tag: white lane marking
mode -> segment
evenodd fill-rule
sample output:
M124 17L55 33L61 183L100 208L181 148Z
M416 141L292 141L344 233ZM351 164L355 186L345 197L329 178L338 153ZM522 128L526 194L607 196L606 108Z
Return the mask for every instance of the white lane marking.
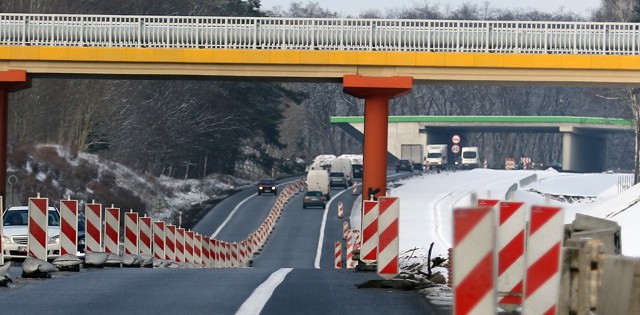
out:
M294 268L281 268L270 275L268 279L255 289L249 298L247 298L240 308L235 314L238 315L258 315L269 300L276 288L283 282L285 278Z
M257 193L254 193L243 200L239 203L237 205L228 216L210 237L215 238L221 231L235 214L242 205L251 198L257 196ZM276 186L280 186L288 184L292 182L296 182L295 181L294 179L293 181L291 181L279 184Z
M335 198L344 193L351 190L349 189L345 189L338 193L332 198L328 202L324 210L323 217L321 224L319 236L317 249L315 261L314 266L315 269L320 269L320 263L322 251L324 237L324 233L326 225L326 221L331 204Z

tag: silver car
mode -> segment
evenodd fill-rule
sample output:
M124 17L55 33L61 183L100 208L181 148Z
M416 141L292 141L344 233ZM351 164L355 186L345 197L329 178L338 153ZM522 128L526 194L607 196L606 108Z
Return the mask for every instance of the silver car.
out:
M6 210L3 216L3 226L2 237L4 256L7 259L23 259L27 257L28 235L28 206L14 206ZM49 239L47 247L48 251L48 259L54 259L60 256L60 217L59 213L55 207L49 207L48 216L48 235Z

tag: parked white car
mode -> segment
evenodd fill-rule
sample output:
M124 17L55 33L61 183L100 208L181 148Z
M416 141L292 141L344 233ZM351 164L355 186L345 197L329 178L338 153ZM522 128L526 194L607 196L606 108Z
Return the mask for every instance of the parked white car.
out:
M5 259L24 259L27 255L28 231L28 206L14 206L7 209L3 216L3 233L2 238L4 254ZM48 216L48 235L49 239L47 247L48 249L48 259L54 259L60 256L60 216L58 210L54 207L49 207Z

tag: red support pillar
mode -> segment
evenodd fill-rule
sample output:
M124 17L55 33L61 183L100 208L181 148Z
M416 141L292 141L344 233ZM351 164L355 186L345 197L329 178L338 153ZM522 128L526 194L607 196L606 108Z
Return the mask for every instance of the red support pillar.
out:
M7 71L0 71L0 194L4 199L6 196L6 187L7 153L7 143L8 111L8 94L22 89L28 88L29 84L26 71L22 70L9 70Z
M412 87L412 77L365 77L357 75L346 75L343 79L343 89L345 93L365 100L364 123L363 181L362 189L363 195L363 200L370 199L370 191L375 198L386 195L387 159L388 119L389 108L388 103L390 99L408 93Z

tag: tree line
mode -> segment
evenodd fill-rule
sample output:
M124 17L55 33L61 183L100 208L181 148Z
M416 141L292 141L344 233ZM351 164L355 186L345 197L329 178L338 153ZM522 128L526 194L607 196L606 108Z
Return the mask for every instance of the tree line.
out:
M250 178L270 174L273 169L292 173L296 159L310 159L319 154L360 153L362 146L328 121L331 116L363 115L362 101L344 94L341 84L202 80L157 80L151 77L134 80L63 78L35 78L30 89L10 95L9 144L16 146L38 143L58 143L79 151L92 152L150 174L186 178L198 178L211 173L231 174ZM416 85L411 93L391 102L391 115L555 115L633 118L635 108L628 90L575 87L454 85L425 85ZM40 0L36 1L9 0L0 2L1 12L103 14L246 16L343 17L341 13L324 9L319 2L295 2L285 9L263 10L259 0L109 1ZM485 5L465 4L444 12L438 4L423 3L386 12L371 10L359 14L364 18L497 20L595 21L632 21L638 17L636 0L604 0L602 7L586 18L565 10L551 13L518 9L504 10ZM499 165L505 157L523 154L543 163L558 162L561 158L561 137L553 134L501 134L470 135L469 142L479 146L491 165ZM608 139L608 168L633 169L634 135L621 135Z

